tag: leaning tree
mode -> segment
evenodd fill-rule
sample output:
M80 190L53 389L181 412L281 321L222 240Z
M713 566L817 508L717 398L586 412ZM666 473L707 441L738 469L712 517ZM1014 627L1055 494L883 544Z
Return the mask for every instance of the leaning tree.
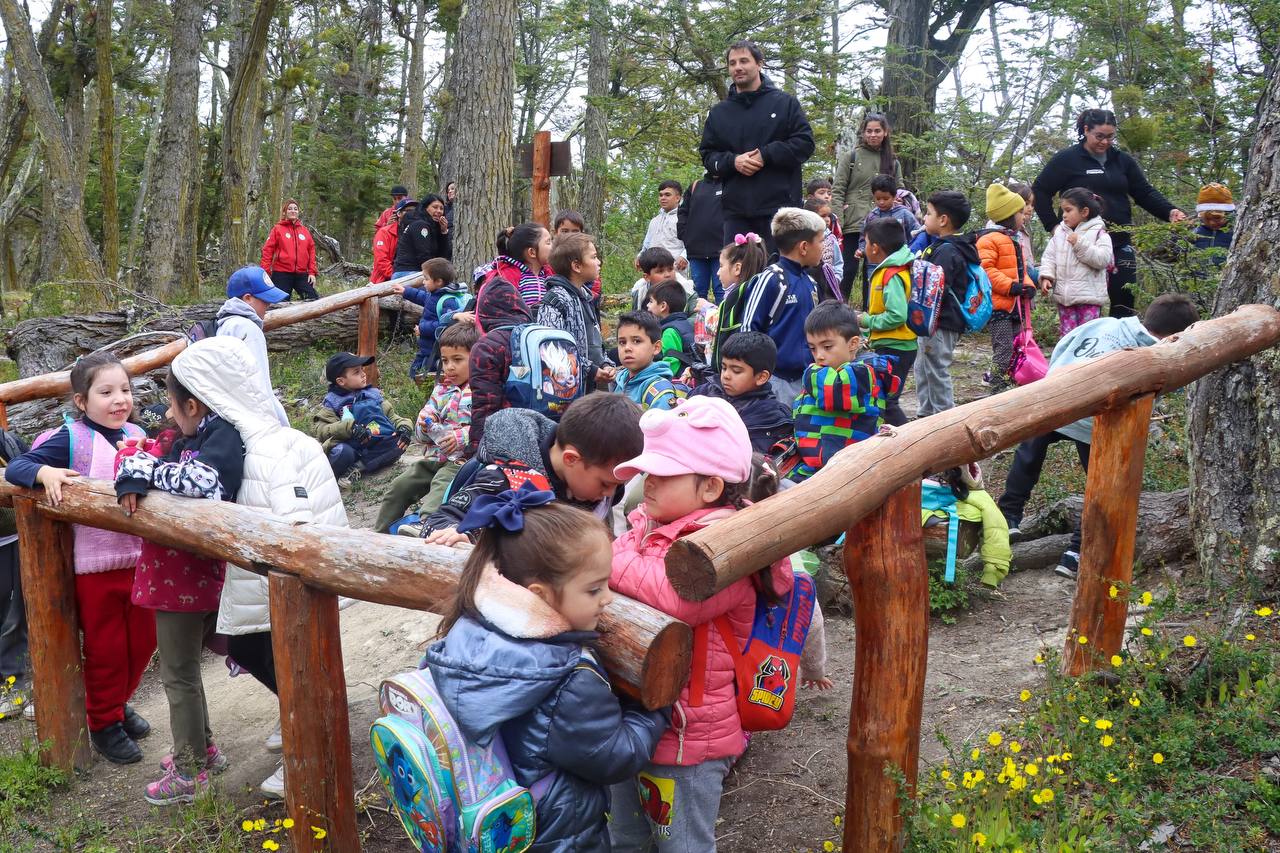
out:
M1192 395L1189 426L1192 493L1191 513L1201 564L1206 573L1224 575L1240 572L1270 588L1280 582L1280 347L1214 373L1197 382ZM1235 231L1235 240L1213 308L1214 316L1225 315L1244 303L1263 303L1280 307L1280 163L1280 67L1276 65L1259 106L1256 129Z

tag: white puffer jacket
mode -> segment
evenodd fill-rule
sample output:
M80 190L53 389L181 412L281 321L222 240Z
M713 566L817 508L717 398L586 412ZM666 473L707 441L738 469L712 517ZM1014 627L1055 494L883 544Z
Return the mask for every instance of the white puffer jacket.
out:
M1040 276L1053 278L1053 298L1056 303L1064 306L1083 305L1103 305L1107 300L1107 267L1113 262L1113 246L1102 217L1096 216L1079 224L1075 229L1077 240L1074 246L1066 240L1072 229L1062 223L1057 226L1041 258Z
M244 479L235 501L241 505L258 508L293 523L311 522L348 527L347 515L329 463L318 441L296 430L280 426L258 375L259 366L245 343L233 337L217 336L194 343L175 358L172 368L179 381L212 410L237 428L246 447ZM235 635L270 631L267 578L229 564L221 598L217 628L220 633Z

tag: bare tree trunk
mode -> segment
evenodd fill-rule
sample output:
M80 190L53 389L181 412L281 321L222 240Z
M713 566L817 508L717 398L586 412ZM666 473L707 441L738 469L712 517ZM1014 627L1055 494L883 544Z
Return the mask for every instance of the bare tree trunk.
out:
M292 196L292 188L289 181L292 164L293 106L289 100L289 92L281 88L278 95L280 102L273 118L271 146L272 150L272 158L264 207L273 216L286 199Z
M453 91L448 105L446 123L448 136L441 140L444 157L440 179L458 181L454 264L466 273L493 255L493 236L506 222L513 184L513 155L510 119L513 110L516 27L516 0L488 0L484 3L465 3L454 48Z
M83 206L83 183L77 179L80 171L74 161L73 148L55 104L53 96L26 13L15 0L0 0L0 14L8 39L8 53L23 87L23 93L45 145L47 174L57 215L46 221L45 228L56 229L63 262L71 278L86 280L102 280L104 276L102 266L84 217Z
M1280 349L1273 349L1200 379L1193 388L1189 417L1189 454L1192 490L1191 515L1201 566L1205 572L1228 581L1241 577L1274 589L1280 582L1280 428ZM1275 67L1258 111L1258 120L1235 232L1236 236L1214 304L1213 316L1225 315L1241 304L1262 303L1280 307L1280 279L1275 245L1280 242L1280 221L1275 200L1280 197L1280 67Z
M10 238L10 225L19 207L30 188L38 151L37 146L31 146L26 159L15 177L0 206L0 235L4 236L0 244L0 294L5 290L17 289L16 271ZM3 300L0 300L0 317L4 314Z
M260 86L266 41L277 0L258 0L252 24L235 66L235 74L224 112L222 144L222 178L223 220L220 262L222 274L226 277L249 260L248 228L249 196L257 153L252 141L259 136Z
M404 127L402 162L399 182L407 187L411 197L418 198L418 172L423 154L423 125L425 112L424 93L425 72L424 66L425 41L427 30L427 10L425 0L417 0L413 4L411 13L415 18L410 45L410 56L407 77L407 111Z
M104 273L108 279L114 281L118 275L120 233L116 178L114 88L111 50L112 42L112 0L97 0L96 39L100 145L99 159L102 200L102 240Z
M157 116L151 119L151 129L148 135L148 143L144 155L144 161L130 221L130 230L124 262L124 267L128 270L134 270L143 231L145 204L155 167L159 142L159 134L161 127L161 122ZM130 283L134 286L138 286L138 276L134 275Z
M608 161L608 116L607 109L609 70L608 38L611 20L609 0L590 0L587 84L587 105L585 110L583 128L583 175L580 205L588 231L599 238L603 236L604 210Z
M157 144L152 176L147 191L142 262L138 278L140 290L161 295L177 292L177 276L185 271L178 265L179 256L178 245L184 231L183 222L189 212L184 202L188 162L198 157L193 132L196 123L199 92L199 50L201 38L202 9L199 4L181 3L175 5L169 43L169 64L165 82L162 112L156 134Z

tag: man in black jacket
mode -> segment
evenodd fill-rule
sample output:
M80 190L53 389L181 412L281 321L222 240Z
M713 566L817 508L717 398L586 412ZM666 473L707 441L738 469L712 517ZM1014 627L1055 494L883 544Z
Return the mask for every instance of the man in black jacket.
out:
M727 51L728 67L733 80L728 97L709 112L699 149L707 174L723 181L722 207L724 215L723 243L728 244L737 233L754 232L762 237L770 254L775 250L770 225L773 214L781 207L800 205L802 168L815 149L812 130L797 98L777 88L760 72L764 54L752 41L738 41Z

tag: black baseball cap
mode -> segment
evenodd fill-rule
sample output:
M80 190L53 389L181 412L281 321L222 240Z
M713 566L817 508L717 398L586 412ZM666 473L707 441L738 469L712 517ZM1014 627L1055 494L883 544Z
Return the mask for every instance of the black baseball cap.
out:
M349 368L361 366L369 366L375 362L376 356L359 356L349 352L340 352L331 357L326 364L325 373L327 381L334 382Z
M394 185L391 189L390 194L394 196L409 196L409 191L404 185Z

